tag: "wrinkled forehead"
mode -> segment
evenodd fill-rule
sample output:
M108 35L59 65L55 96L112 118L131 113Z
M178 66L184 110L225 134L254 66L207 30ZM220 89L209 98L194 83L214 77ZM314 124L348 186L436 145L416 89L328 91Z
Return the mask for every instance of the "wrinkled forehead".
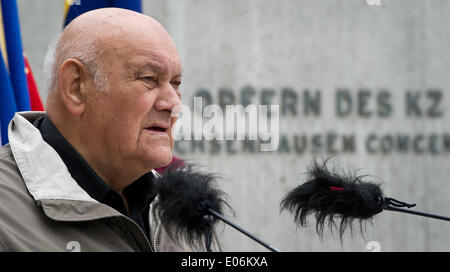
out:
M125 28L117 31L104 40L105 46L102 46L108 55L105 59L118 59L129 67L140 68L151 68L156 71L161 72L165 72L170 71L174 73L181 73L181 60L175 45L171 38L165 30L148 28L144 26L137 26L130 28Z

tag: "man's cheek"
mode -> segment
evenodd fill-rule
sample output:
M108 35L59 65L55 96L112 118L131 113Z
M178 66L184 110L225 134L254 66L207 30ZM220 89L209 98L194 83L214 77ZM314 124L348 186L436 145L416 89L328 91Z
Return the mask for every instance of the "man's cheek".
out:
M178 117L174 116L176 117L171 117L171 128L170 126L169 136L171 148L173 148L174 145L173 132L174 125L178 118Z

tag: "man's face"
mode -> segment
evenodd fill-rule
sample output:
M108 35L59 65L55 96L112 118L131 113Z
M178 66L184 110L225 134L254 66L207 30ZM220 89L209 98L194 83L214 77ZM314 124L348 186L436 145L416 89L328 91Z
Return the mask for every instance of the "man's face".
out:
M109 54L103 69L104 73L108 80L106 90L97 90L91 94L96 98L86 102L95 114L95 121L92 125L100 124L100 133L104 134L104 146L111 157L111 162L122 163L121 167L143 167L147 170L168 165L172 158L173 139L170 133L176 118L171 118L171 110L177 105L181 104L181 95L178 88L181 82L181 64L179 56L173 42L165 37L161 39L145 35L131 40L119 37L113 44L113 49Z

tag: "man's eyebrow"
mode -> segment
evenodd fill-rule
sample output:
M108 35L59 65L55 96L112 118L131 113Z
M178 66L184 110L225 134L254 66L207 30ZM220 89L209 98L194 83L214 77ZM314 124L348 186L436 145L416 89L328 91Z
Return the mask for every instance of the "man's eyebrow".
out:
M136 70L134 71L139 72L147 70L155 72L159 72L158 73L162 71L161 67L160 67L156 65L150 64L138 65L134 64L136 65L132 65L133 70Z
M164 71L164 68L161 67L157 65L151 64L146 64L142 65L132 65L133 69L135 72L150 71L158 73L160 73ZM182 71L181 70L179 74L178 72L173 78L181 78L182 76Z
M176 74L173 78L180 78L181 80L183 71L179 72L181 73Z

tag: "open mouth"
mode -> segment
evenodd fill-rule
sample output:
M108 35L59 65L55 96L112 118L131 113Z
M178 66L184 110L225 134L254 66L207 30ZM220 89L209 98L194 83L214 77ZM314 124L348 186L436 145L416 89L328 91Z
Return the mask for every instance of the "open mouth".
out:
M150 126L144 129L148 130L147 131L160 134L161 133L167 134L169 129L167 128L169 127L161 124L156 124L151 126Z
M163 132L167 132L167 129L162 127L155 126L152 126L147 128L149 130Z

